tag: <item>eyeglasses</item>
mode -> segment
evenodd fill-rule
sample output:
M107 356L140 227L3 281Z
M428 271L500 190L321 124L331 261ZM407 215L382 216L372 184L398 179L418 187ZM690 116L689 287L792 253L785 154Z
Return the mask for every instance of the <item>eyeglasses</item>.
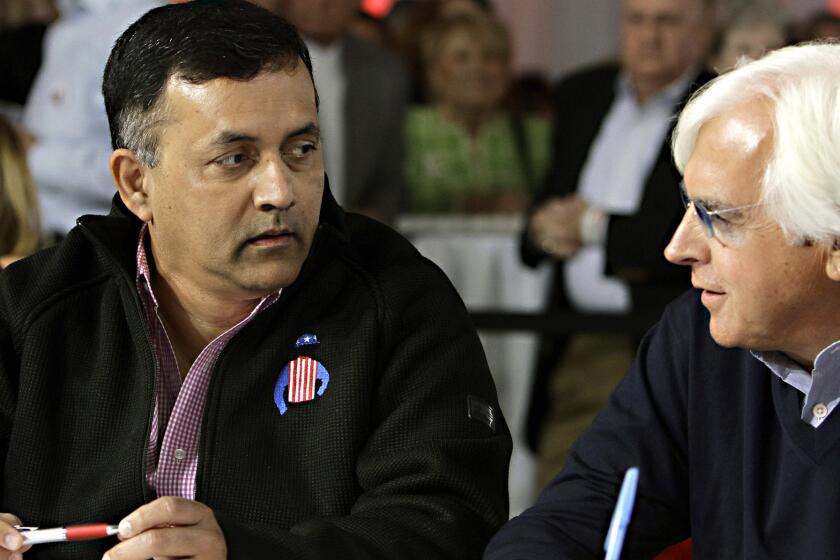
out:
M701 202L691 199L687 193L684 182L680 183L680 194L686 210L691 206L703 225L708 236L716 239L724 246L739 242L743 230L739 228L740 222L736 223L726 216L733 216L734 212L761 206L763 203L757 203L712 211L707 210Z

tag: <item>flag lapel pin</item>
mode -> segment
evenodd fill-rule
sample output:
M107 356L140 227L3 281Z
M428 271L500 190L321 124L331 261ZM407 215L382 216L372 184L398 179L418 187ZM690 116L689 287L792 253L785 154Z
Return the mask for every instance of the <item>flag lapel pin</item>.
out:
M329 383L329 374L324 366L316 360L307 356L300 356L285 365L280 374L274 388L274 401L281 415L285 414L288 409L288 405L307 402L323 395ZM295 344L297 348L308 345L320 343L314 335L302 335Z

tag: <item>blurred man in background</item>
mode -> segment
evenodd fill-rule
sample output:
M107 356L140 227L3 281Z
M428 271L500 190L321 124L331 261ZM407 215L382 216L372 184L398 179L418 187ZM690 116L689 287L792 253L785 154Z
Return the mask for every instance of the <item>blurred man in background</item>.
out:
M652 322L666 303L688 286L686 273L665 261L661 252L682 213L678 187L679 180L667 147L674 113L697 86L708 79L701 67L713 26L713 12L710 0L622 0L621 10L620 63L596 67L565 78L556 89L553 161L543 194L535 203L523 235L522 256L525 263L533 266L547 258L557 259L554 288L548 306L553 309L571 309L586 313L633 313ZM568 339L546 338L540 350L529 418L529 441L540 450L540 484L546 483L561 466L569 446L593 418L632 359L636 341L632 335L576 335Z
M315 82L321 96L320 115L326 167L331 180L330 184L337 201L348 209L361 212L390 223L402 208L405 186L403 167L404 153L403 123L408 94L407 77L397 57L376 45L349 33L350 25L359 8L360 0L259 0L264 5L270 5L274 11L289 19L301 32L310 50L315 68Z

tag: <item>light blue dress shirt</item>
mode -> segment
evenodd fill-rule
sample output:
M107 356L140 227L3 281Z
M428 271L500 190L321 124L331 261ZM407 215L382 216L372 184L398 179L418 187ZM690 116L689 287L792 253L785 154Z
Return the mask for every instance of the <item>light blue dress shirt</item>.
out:
M579 179L577 194L591 206L609 215L631 215L637 211L643 197L645 184L660 152L673 120L675 107L685 94L697 74L697 69L692 67L676 80L640 105L627 76L623 72L617 77L615 98L590 149ZM565 289L572 304L579 310L591 312L627 312L631 306L629 287L621 279L605 276L606 249L603 230L599 242L582 246L571 258L565 261Z
M804 395L804 399L800 418L815 428L819 427L834 410L840 400L840 340L822 350L816 357L812 371L808 372L782 352L751 352L753 356L763 363L776 375L786 383L794 387Z

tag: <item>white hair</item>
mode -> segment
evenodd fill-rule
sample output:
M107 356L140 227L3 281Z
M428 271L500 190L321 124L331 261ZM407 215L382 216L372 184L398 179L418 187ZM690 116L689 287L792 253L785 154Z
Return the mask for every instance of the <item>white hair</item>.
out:
M698 133L706 122L751 99L760 102L763 98L771 103L775 140L773 150L762 178L761 199L769 216L780 225L789 241L796 243L811 241L831 246L840 238L840 43L822 42L781 48L756 61L744 60L732 71L713 80L695 94L680 115L674 133L672 145L675 162L681 174L694 149Z

